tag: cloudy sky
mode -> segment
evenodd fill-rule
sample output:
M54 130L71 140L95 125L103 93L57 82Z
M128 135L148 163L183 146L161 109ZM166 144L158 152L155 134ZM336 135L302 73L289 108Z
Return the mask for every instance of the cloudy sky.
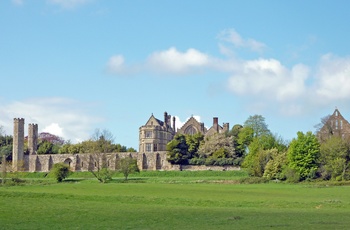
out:
M350 1L236 1L232 0L212 1L154 0L150 1L62 0L1 0L0 6L0 123L8 134L12 134L12 121L14 117L24 117L26 123L38 123L39 130L53 133L73 142L88 139L96 128L107 129L113 133L115 142L138 149L138 130L152 114L162 120L164 111L177 117L177 125L182 125L190 116L195 116L207 126L211 126L213 117L219 117L219 123L241 124L251 115L259 114L265 117L271 131L290 141L298 131L315 131L314 127L322 117L332 113L337 106L345 118L350 119L350 32L348 24L350 20Z

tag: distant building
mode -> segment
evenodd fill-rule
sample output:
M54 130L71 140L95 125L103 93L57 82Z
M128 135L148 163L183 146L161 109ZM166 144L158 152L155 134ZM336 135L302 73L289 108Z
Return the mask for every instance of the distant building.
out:
M173 127L171 127L171 116L166 113L165 111L164 116L164 120L162 121L156 118L155 118L153 114L151 116L148 120L145 125L141 126L139 129L139 152L142 153L165 151L167 143L171 141L175 134L175 117L173 117Z
M331 137L332 136L338 136L344 139L349 140L350 140L350 124L341 114L338 109L335 109L335 110L332 115L329 116L328 119L324 120L322 128L318 131L317 136L318 137L320 141L324 141Z
M229 130L229 123L224 123L222 127L218 123L218 118L216 117L213 118L213 125L208 130L204 125L204 123L198 122L193 116L188 120L185 123L180 129L175 130L175 117L173 117L173 122L172 127L170 122L172 117L165 112L164 115L164 121L155 118L153 114L151 116L148 120L145 125L139 128L139 152L142 153L162 151L166 151L166 145L174 138L175 134L184 134L193 135L197 133L201 133L205 136L210 136L216 133L223 133Z

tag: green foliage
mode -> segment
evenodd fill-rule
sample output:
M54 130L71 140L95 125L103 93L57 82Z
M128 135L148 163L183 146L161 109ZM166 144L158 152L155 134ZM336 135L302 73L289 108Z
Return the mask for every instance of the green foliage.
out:
M201 133L197 133L193 135L185 135L186 141L186 143L188 147L187 151L189 156L189 158L198 157L198 150L200 145L204 139L204 137Z
M246 178L241 178L240 181L241 184L256 184L267 183L270 181L266 178L260 177L248 177Z
M55 145L48 141L44 141L40 143L39 143L37 151L37 154L55 154L59 153L59 147L56 145Z
M285 167L287 163L287 156L286 152L284 152L280 153L276 151L271 155L271 159L266 163L264 171L263 176L264 177L270 180L274 179L278 179L281 180L285 179L285 175L283 174L283 170Z
M56 182L60 182L62 181L69 176L70 173L69 166L63 163L57 163L55 165L54 163L52 170L51 168L50 174L58 181Z
M320 160L321 166L319 170L322 178L326 180L330 179L337 180L346 180L349 176L349 156L350 158L349 151L350 151L348 143L340 137L333 136L326 140L321 144L320 151Z
M127 180L129 175L129 174L137 172L139 172L139 169L137 164L137 160L129 157L124 158L120 159L119 166L119 171L123 173L125 180Z
M283 170L283 174L286 179L287 182L292 183L296 183L300 181L301 177L300 178L300 173L296 170L289 167L287 167Z
M242 167L247 169L248 173L252 176L256 176L260 177L265 175L267 178L276 179L282 171L283 164L285 164L285 157L279 158L278 156L286 152L287 148L283 140L275 135L270 134L266 134L258 137L254 137L250 143L248 147L248 153L245 158L242 164ZM266 165L269 171L265 174ZM273 161L270 163L268 162Z
M167 159L170 163L175 164L188 164L188 160L190 159L190 155L188 152L188 146L186 142L186 136L182 134L177 134L172 141L169 142L166 147L167 153L168 158Z
M310 132L305 133L299 132L297 134L297 139L293 139L288 150L288 157L289 167L294 170L300 175L300 179L303 180L309 178L311 179L315 177L318 168L319 162L320 149L320 145L315 135Z
M270 129L269 131L268 126L265 122L265 118L263 116L259 115L255 115L253 116L249 116L247 120L244 123L244 127L248 127L252 129L253 131L253 135L254 137L258 137L271 134Z

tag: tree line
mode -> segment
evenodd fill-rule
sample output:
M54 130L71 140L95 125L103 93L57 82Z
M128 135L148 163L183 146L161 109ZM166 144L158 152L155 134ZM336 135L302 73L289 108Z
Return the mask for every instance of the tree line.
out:
M316 135L311 132L298 132L296 137L290 142L283 140L283 138L273 133L269 130L264 117L260 115L249 116L243 125L235 125L230 131L213 135L209 137L205 137L201 134L189 135L177 134L172 141L168 143L167 147L169 163L178 164L203 165L232 165L239 166L247 171L250 176L259 177L263 177L269 180L286 180L290 182L294 182L317 179L330 180L350 180L349 162L350 158L350 141L334 135L327 139L323 140L319 140Z

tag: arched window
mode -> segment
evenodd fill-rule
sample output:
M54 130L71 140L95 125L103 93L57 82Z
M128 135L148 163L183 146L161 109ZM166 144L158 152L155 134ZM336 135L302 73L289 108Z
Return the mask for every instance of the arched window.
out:
M193 125L189 126L185 129L184 133L189 135L193 135L197 133L197 129L193 126L191 126Z

